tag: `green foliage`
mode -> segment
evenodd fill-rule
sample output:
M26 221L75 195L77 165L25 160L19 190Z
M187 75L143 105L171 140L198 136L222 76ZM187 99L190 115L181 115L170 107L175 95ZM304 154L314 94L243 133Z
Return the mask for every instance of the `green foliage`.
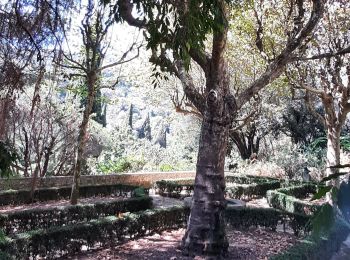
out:
M134 193L134 197L143 197L147 195L147 193L144 188L140 187L139 187L135 189L133 193Z
M310 148L313 150L315 150L326 147L327 142L327 138L324 136L317 138L310 144ZM340 139L340 147L345 151L350 151L350 137L346 135L347 136L341 136Z
M194 189L194 180L192 179L178 179L176 180L166 180L156 181L155 186L156 192L163 196L166 196L173 197L177 198L181 196L181 192L184 191L186 192L186 196L190 196L193 193Z
M266 180L257 179L253 178L250 184L240 184L239 180L232 183L236 183L234 185L230 185L230 183L228 183L227 187L226 188L226 193L229 198L240 199L244 198L249 200L253 198L263 197L265 196L267 191L270 190L274 190L280 188L280 182L277 180L272 180L264 179ZM256 181L258 183L253 183ZM228 182L230 181L228 179L227 182Z
M11 164L12 163L18 159L18 155L17 155L16 151L7 144L1 141L0 142L0 177L9 177L13 174L10 168Z
M231 198L240 199L244 197L250 199L254 197L258 197L265 196L267 191L271 189L276 189L280 187L280 181L276 179L270 178L251 176L240 176L227 175L225 178L227 186L226 191L227 196ZM194 179L178 179L176 180L165 180L157 181L155 185L156 191L160 194L164 196L177 197L181 197L181 193L184 191L187 197L192 194L194 189Z
M13 235L12 240L0 245L0 250L18 259L27 259L31 257L35 258L39 255L49 259L56 258L63 255L76 253L80 251L82 246L85 245L89 248L100 246L111 245L129 238L133 239L156 232L160 232L164 230L181 228L185 226L189 214L189 210L179 207L173 207L173 208L150 210L137 213L126 213L119 217L111 216L83 223L51 228L45 230L41 229Z
M333 208L330 204L326 204L321 206L314 215L311 220L313 228L312 235L316 238L320 237L323 235L327 234L331 228L334 224L335 220L335 216Z
M182 59L186 68L189 69L191 59L189 53L191 49L204 51L208 34L214 32L222 31L228 23L223 13L222 3L218 1L204 0L200 1L194 0L188 1L188 7L185 9L181 3L175 5L170 2L165 1L146 1L138 0L133 2L139 15L144 17L139 17L139 21L143 21L148 26L145 35L147 43L147 48L159 53L161 55L165 55L170 51L174 57L178 57ZM158 60L153 60L155 67L153 73L156 79L162 77L168 79L162 72L167 71L172 73L170 66L167 62L161 62ZM117 22L123 21L118 5L114 5L115 14L115 18ZM236 1L226 0L227 3L232 3L236 4ZM111 0L104 0L105 4L111 3ZM152 83L157 87L157 79Z
M275 208L283 210L290 213L306 216L314 214L321 206L317 204L311 202L300 200L305 197L309 194L313 194L317 193L317 186L312 184L304 184L299 186L294 186L286 188L282 188L275 190L269 190L267 193L267 198L269 205Z
M234 228L243 229L248 229L252 227L263 227L268 228L272 230L276 230L278 224L281 223L285 224L289 223L293 230L296 235L308 232L306 225L311 219L307 216L300 216L284 212L271 208L250 208L232 208L226 209L225 214L225 218L227 223Z
M341 136L340 139L340 145L343 150L349 152L350 150L350 136Z
M319 188L317 192L317 193L314 194L311 200L315 200L320 199L326 196L327 192L329 192L332 188L332 186L323 186Z
M167 164L163 164L161 165L160 166L160 171L165 172L172 171L176 169L171 165Z
M135 165L143 165L144 163L143 161L130 159L126 157L122 157L115 160L108 160L107 162L99 163L97 167L98 171L99 171L105 174L115 173L119 173L131 171Z
M5 240L5 234L3 230L3 228L1 228L0 231L0 243L3 243ZM2 225L1 225L2 227L4 226Z
M144 192L143 195L136 198L130 198L122 200L116 200L104 202L98 202L93 204L73 205L43 209L37 208L22 211L18 211L0 215L0 224L7 235L11 234L25 232L37 229L45 229L53 227L80 223L112 215L115 216L125 212L135 212L150 209L152 206L152 198L144 196ZM1 239L1 233L0 235L0 241Z
M134 190L139 187L133 185L113 184L109 185L96 185L80 186L80 196L84 198L85 197L102 196L107 196L112 195L124 197L134 197ZM43 201L54 200L69 199L71 195L71 187L61 187L57 188L56 187L52 188L45 188L37 189L34 193L34 201ZM11 204L15 205L32 203L30 194L30 190L8 190L6 191L0 191L0 205L7 205Z
M7 239L4 243L0 243L0 250L18 259L26 259L30 256L35 257L40 254L42 257L51 258L79 252L84 244L89 249L98 246L102 247L107 245L111 246L128 238L135 239L150 234L164 230L177 229L185 226L190 212L189 208L181 207L173 207L173 208L150 210L136 213L127 213L116 216L110 216L102 218L81 223L62 225L58 227L51 227L47 229L39 229L12 235L12 239ZM278 223L286 223L296 217L292 214L288 214L274 209L248 208L241 209L227 209L225 212L225 218L227 223L236 228L246 228L262 226L275 230ZM293 230L299 233L303 230L302 224L308 219L305 217L306 220L297 219L300 230Z
M299 260L306 259L331 259L333 253L337 251L342 243L346 238L350 232L350 228L343 219L336 219L333 226L322 236L318 236L311 235L285 251L277 255L271 257L270 260Z

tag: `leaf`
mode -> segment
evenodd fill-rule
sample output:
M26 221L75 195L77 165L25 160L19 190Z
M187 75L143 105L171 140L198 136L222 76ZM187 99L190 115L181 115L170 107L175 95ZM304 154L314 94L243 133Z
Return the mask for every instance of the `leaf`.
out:
M334 223L335 219L333 208L330 204L325 204L318 210L311 221L312 223L313 230L313 234L312 235L317 238L318 238L323 234L327 233L330 229Z
M312 199L311 200L311 201L319 199L325 197L326 193L330 191L332 188L332 186L321 186L323 187L319 187L319 189L317 193L313 195Z
M321 182L325 182L331 180L336 179L340 176L348 174L350 172L337 172L339 173L335 173L323 178L321 181Z

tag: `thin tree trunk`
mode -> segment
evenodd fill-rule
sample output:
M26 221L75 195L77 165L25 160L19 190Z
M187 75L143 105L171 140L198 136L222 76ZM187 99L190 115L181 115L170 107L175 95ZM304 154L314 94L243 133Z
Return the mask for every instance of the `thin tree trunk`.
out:
M23 129L25 141L24 158L24 177L29 177L28 169L30 164L30 160L29 147L29 140L27 132L23 126L22 130Z
M340 130L336 129L336 127L328 127L327 132L327 148L326 163L327 167L326 172L326 176L329 176L338 172L339 169L335 168L328 168L331 166L340 165Z
M44 158L44 162L43 169L41 173L41 177L44 177L46 175L48 168L50 157L51 154L55 144L56 137L51 137L51 140L48 147L47 146L47 150L45 152Z
M84 152L85 148L87 131L89 119L92 110L95 94L95 84L97 79L96 74L91 74L88 79L88 87L89 91L85 108L82 122L80 126L79 134L78 139L78 147L74 169L73 178L73 182L71 196L71 204L74 205L78 203L81 171L85 159L84 156Z
M37 181L39 173L39 167L40 167L38 163L35 168L33 173L31 187L30 198L32 202L34 202L34 198L35 192L37 185Z

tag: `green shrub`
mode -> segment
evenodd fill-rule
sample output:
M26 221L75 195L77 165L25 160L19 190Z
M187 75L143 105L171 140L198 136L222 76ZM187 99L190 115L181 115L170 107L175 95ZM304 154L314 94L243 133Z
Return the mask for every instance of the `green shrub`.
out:
M12 234L20 232L24 232L36 229L73 224L100 218L112 215L117 215L126 212L136 212L152 208L152 198L143 196L138 198L131 198L120 200L121 199L105 202L99 202L92 204L60 206L58 207L43 209L37 208L5 214L0 214L0 226L2 227L6 234Z
M17 160L18 159L18 155L16 151L9 145L8 144L1 141L0 142L0 177L6 177L8 178L13 175L13 172L11 170L11 163Z
M161 170L159 171L165 172L172 171L176 169L172 166L168 164L163 164L161 165L160 165L159 169Z
M347 237L350 232L349 225L343 220L338 218L328 233L321 237L318 237L311 235L285 251L277 255L270 257L270 260L285 260L322 259L331 259L333 253L337 251L342 243Z
M128 172L133 171L140 171L145 164L145 160L139 160L125 157L121 157L116 160L108 160L104 162L99 163L97 166L97 171L103 173L103 174L118 173Z
M267 191L276 189L280 188L280 182L278 181L266 181L268 182L255 183L243 185L241 184L233 186L228 185L228 187L226 187L226 193L229 198L240 199L244 198L249 199L255 198L258 197L263 197L265 196Z
M131 160L130 162L126 157L122 157L117 160L114 161L110 160L106 162L102 163L100 163L97 167L97 169L101 172L106 174L113 173L118 173L130 171L132 168Z
M182 191L186 191L186 195L189 196L193 193L194 187L194 180L192 179L178 179L176 180L165 180L157 181L155 184L156 193L158 193L163 196L176 197L180 197Z
M266 195L267 190L272 189L276 189L280 187L280 181L274 178L251 176L242 176L228 175L224 177L227 184L226 192L227 196L231 198L240 199L243 197L250 199L254 197L261 197ZM186 196L190 196L193 192L194 188L194 179L177 179L175 180L165 180L157 181L155 185L156 192L164 196L176 197L180 197L182 191L186 191ZM234 182L234 186L229 184L233 184Z
M119 196L124 197L133 197L135 194L135 189L139 187L132 185L116 184L110 185L96 185L80 186L80 197L106 196L111 195ZM43 201L54 200L69 199L71 194L71 187L54 187L52 188L47 188L37 189L34 194L34 201ZM9 190L5 191L0 191L0 205L6 205L13 204L15 205L32 203L29 190ZM148 190L144 191L148 194Z
M180 206L166 209L149 210L142 212L125 214L121 217L112 216L92 221L85 223L52 228L44 230L41 229L24 233L17 234L4 243L0 244L0 250L18 259L24 259L39 257L56 258L63 255L72 254L80 251L82 246L85 245L89 248L99 246L109 246L129 238L133 239L156 232L171 229L177 229L185 226L190 211Z
M317 192L317 186L312 184L304 184L299 186L294 186L286 188L282 188L275 190L269 190L267 193L267 198L269 205L275 208L283 210L287 212L302 215L313 215L320 207L320 205L310 202L301 200L301 198L305 198L308 194L313 194Z
M251 208L247 207L245 208L227 208L225 212L225 218L227 223L231 226L235 228L242 229L248 229L252 227L256 228L259 227L263 227L268 228L275 231L278 224L288 224L293 230L295 235L306 234L310 232L310 228L307 224L311 221L309 216L300 216L281 211L276 209L270 208Z

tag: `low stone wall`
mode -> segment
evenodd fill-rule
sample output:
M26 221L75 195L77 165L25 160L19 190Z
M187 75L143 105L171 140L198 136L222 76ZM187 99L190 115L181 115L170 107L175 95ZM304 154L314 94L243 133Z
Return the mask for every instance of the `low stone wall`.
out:
M91 185L114 184L126 184L142 186L148 188L154 184L157 181L165 179L190 178L195 178L195 171L176 171L174 172L162 172L132 173L122 174L100 175L85 175L81 176L81 185ZM54 177L45 177L38 180L37 188L61 187L70 186L72 185L73 177L71 176L56 176ZM13 190L24 189L30 189L32 181L32 178L9 178L11 179L0 178L0 190L15 189Z

